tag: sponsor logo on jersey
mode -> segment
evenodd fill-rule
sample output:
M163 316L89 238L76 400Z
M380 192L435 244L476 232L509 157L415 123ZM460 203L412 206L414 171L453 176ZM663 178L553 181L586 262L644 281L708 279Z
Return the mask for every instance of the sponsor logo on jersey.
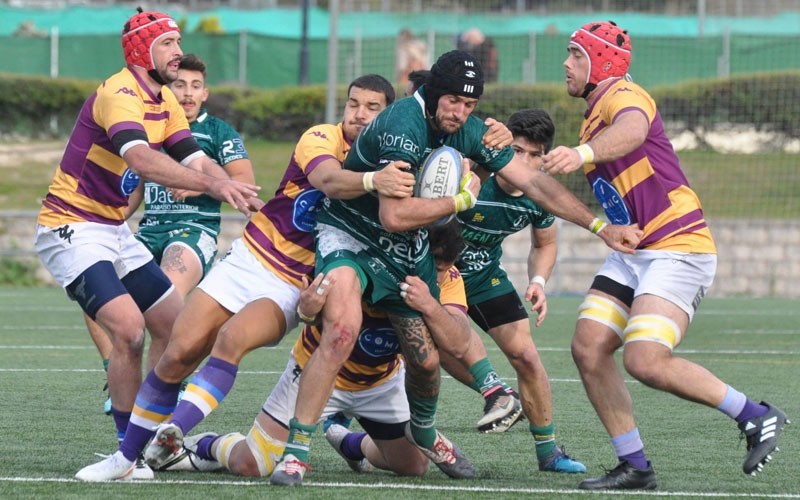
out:
M137 96L136 92L132 90L125 87L122 87L115 92L115 94L120 94L120 93L136 97Z
M123 195L129 197L138 186L140 182L141 178L128 167L123 174L120 181L120 190Z
M321 202L325 197L322 191L315 189L308 189L301 193L295 200L293 206L292 220L294 227L300 231L307 232L312 232L316 223L316 215L321 206Z
M406 137L405 134L399 135L394 135L383 133L378 136L379 145L382 147L390 147L395 148L412 153L413 154L418 155L420 151L419 145L411 139Z
M372 357L378 358L400 353L400 345L395 332L391 327L385 327L371 328L367 327L362 330L358 337L358 343L359 347L363 352Z
M617 225L628 225L632 223L631 215L620 194L613 184L598 176L592 184L592 188L597 199L600 203L606 214L610 222Z

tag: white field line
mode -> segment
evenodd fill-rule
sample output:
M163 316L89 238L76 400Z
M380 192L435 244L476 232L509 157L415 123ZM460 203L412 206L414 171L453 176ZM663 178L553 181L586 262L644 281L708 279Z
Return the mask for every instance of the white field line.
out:
M414 491L431 491L476 493L474 492L570 495L600 495L608 497L616 497L628 495L661 497L694 498L760 498L783 499L800 499L800 493L777 493L773 494L733 492L683 491L628 491L596 492L574 489L528 488L512 488L481 486L449 486L432 484L428 485L382 482L370 483L328 482L303 481L303 489L318 488L322 489L337 488L355 488L367 490L379 490L394 489ZM225 486L251 488L255 487L264 488L264 480L164 480L157 480L116 483L123 487L132 484L207 486ZM73 478L30 477L0 477L0 482L17 483L82 483Z
M748 350L726 349L687 349L679 348L674 352L686 355L690 354L701 355L799 355L800 351L796 350ZM56 350L60 349L69 350L80 350L87 349L94 350L95 346L47 345L0 345L0 351L5 350ZM566 347L537 347L538 352L549 352L566 353L570 352L570 348ZM262 347L262 349L271 349L275 350L286 349L287 353L294 343L284 346L278 346ZM490 352L500 352L499 348L495 346L487 346L486 350Z

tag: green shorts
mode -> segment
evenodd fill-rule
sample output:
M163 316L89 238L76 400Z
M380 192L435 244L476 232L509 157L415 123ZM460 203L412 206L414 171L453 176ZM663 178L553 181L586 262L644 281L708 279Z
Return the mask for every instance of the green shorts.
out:
M217 252L217 241L215 236L199 228L188 226L142 226L134 236L143 243L153 255L156 262L160 264L164 252L171 244L181 244L191 249L197 256L201 263L204 277L212 265Z
M493 263L478 271L470 272L466 274L462 273L464 281L468 304L478 304L516 291L507 274L498 261Z
M338 267L347 266L355 270L360 280L364 299L369 305L380 309L389 314L404 317L421 317L421 313L409 307L400 295L399 285L411 272L394 263L370 254L369 250L363 250L357 253L349 250L339 250L330 253L324 258L317 252L315 274L326 273L330 270ZM439 293L435 263L432 255L428 254L416 267L413 273L427 283L432 294L438 301Z

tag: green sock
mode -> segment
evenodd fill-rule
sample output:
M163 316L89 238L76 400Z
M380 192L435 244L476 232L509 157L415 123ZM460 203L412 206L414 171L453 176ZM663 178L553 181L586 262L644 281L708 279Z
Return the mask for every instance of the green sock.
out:
M289 435L286 446L283 453L283 458L289 454L293 454L298 459L303 462L308 463L309 457L309 453L312 437L318 426L319 425L304 425L291 418L289 428Z
M551 455L556 446L555 437L555 426L553 422L550 425L542 427L538 427L531 425L529 427L530 431L534 437L536 454L538 460L543 460Z
M434 444L436 439L435 416L438 400L438 394L431 398L422 398L407 394L411 414L410 429L412 436L418 445L427 448L431 448Z
M471 388L479 393L484 394L497 387L503 387L504 385L488 358L483 358L469 367L469 372L472 376L473 380L470 384Z
M109 363L109 359L103 359L102 362L104 371L107 372L108 370Z

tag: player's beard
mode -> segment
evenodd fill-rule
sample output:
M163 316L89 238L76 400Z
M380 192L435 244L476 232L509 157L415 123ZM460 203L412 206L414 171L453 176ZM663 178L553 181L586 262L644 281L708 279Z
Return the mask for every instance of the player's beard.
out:
M455 134L463 125L463 122L454 119L448 120L442 120L438 115L433 118L433 123L436 129L439 131L449 135Z
M159 76L163 82L167 85L177 80L178 76L178 70L177 68L173 71L170 70L170 64L176 61L173 60L166 63L163 68L157 68L156 71ZM181 60L178 57L177 61Z

